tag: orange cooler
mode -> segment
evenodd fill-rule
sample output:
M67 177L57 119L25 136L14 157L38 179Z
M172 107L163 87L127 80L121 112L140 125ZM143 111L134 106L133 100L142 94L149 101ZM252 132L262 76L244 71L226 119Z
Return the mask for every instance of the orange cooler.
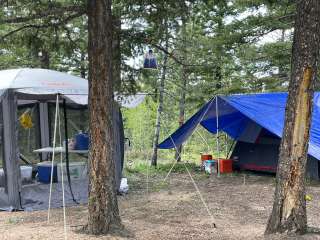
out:
M219 163L220 173L231 173L233 172L233 168L232 161L231 159L219 159Z

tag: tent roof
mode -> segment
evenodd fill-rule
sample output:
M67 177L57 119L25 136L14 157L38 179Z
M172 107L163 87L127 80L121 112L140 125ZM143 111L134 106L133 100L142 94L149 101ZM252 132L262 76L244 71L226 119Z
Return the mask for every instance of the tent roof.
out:
M0 98L7 89L12 89L26 99L52 99L54 95L61 94L72 103L83 105L88 105L88 80L65 73L47 69L27 68L18 69L4 70L0 71ZM145 94L136 94L138 95L124 96L118 96L114 99L119 102L123 107L132 108L140 104L145 99Z
M254 126L264 128L281 138L284 125L285 107L288 93L262 93L260 94L246 94L225 96L221 96L212 99L208 102L184 124L165 140L157 146L162 149L174 148L176 146L180 146L192 133L199 123L210 132L214 134L217 132L217 124L216 115L218 115L218 130L223 131L236 140L240 140L246 136L254 134ZM320 93L316 92L314 96L312 120L308 153L320 161Z
M7 89L15 89L19 92L30 94L64 94L87 94L88 90L88 80L68 74L52 70L44 69L40 69L22 68L18 69L4 70L0 71L0 89L6 90Z

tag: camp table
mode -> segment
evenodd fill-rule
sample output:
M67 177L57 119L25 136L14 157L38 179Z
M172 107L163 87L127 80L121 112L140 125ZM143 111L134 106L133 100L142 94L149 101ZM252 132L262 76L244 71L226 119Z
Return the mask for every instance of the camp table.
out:
M38 153L54 153L52 152L59 153L65 153L66 151L64 147L55 147L57 148L49 147L44 147L46 148L42 148L34 150L33 152ZM88 152L88 150L80 150L68 149L69 154L70 153L87 154Z

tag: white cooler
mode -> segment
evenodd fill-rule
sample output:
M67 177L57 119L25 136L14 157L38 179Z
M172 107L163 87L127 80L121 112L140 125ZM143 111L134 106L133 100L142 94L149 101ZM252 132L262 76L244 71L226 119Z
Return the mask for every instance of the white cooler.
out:
M20 166L21 176L22 182L29 183L27 182L32 182L32 172L33 168L30 166Z
M70 163L69 164L70 176L71 180L75 180L84 179L87 177L87 163L83 162L72 162ZM67 181L67 172L66 165L64 162L61 166L60 162L58 165L57 163L57 177L59 182L61 182L62 178L61 173L61 169L63 165L63 180L66 181Z
M20 169L21 179L23 183L27 183L32 182L32 167L30 166L20 166ZM5 185L5 177L3 168L0 168L0 187L4 187Z

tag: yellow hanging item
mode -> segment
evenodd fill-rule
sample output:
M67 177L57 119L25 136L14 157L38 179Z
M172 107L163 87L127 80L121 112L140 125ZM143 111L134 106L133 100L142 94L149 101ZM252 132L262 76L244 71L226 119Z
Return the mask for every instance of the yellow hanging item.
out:
M32 118L30 114L28 113L23 113L20 118L20 122L21 126L25 129L29 129L33 127Z
M310 195L305 195L305 200L308 201L312 201L312 196Z

